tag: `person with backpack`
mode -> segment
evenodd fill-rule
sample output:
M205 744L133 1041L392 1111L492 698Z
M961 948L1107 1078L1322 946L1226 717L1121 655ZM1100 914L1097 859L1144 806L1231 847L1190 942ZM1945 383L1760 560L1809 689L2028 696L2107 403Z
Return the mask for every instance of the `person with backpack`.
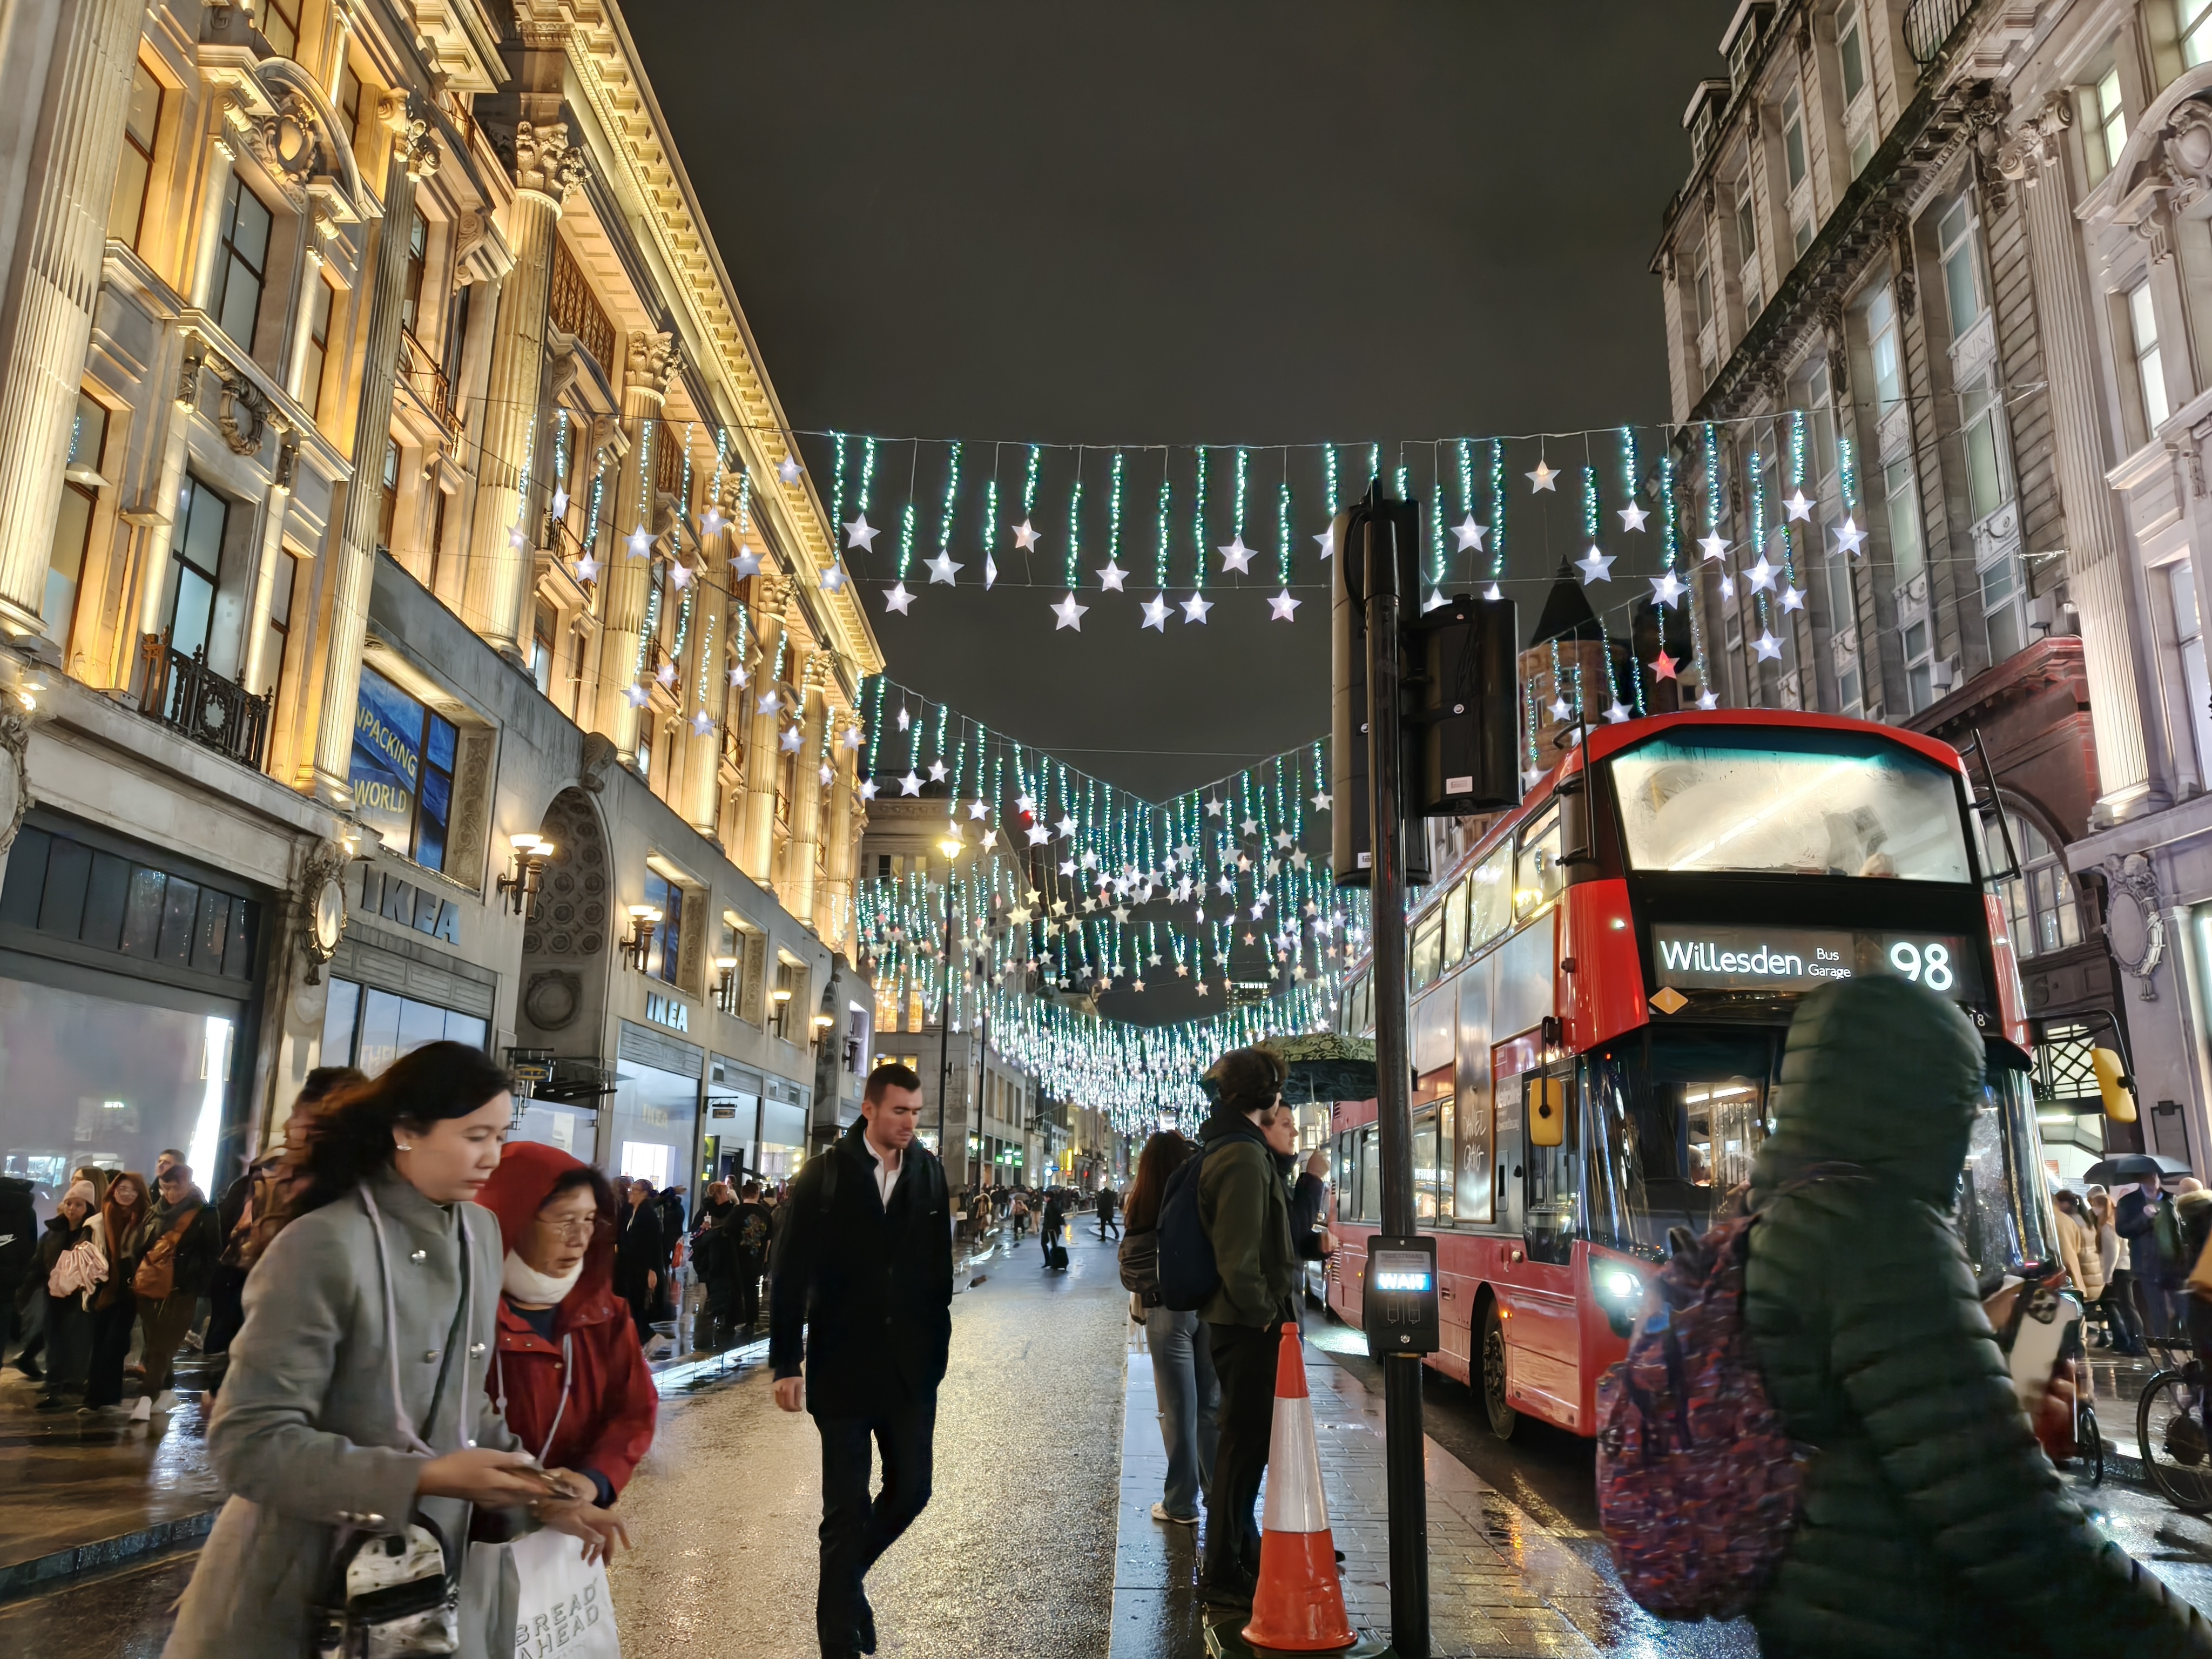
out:
M143 1328L143 1392L132 1408L132 1420L147 1421L154 1413L171 1411L176 1401L171 1385L173 1360L215 1271L220 1243L215 1216L193 1180L191 1166L179 1162L167 1166L157 1178L158 1201L141 1227L133 1248L138 1262L130 1284Z
M1752 1179L1751 1209L1741 1275L1741 1334L1783 1431L1806 1455L1794 1511L1749 1508L1789 1465L1743 1443L1703 1454L1710 1501L1679 1516L1680 1569L1685 1575L1723 1562L1772 1565L1747 1608L1763 1654L1802 1659L1881 1654L1896 1659L1973 1652L2146 1659L2212 1652L2205 1620L2094 1528L2060 1483L2022 1411L1951 1214L1984 1090L1984 1041L1954 1003L1900 978L1868 976L1832 985L1805 998L1791 1024ZM1611 1502L1610 1482L1638 1471L1601 1463L1600 1510ZM1680 1310L1671 1317L1686 1347L1692 1328ZM1698 1377L1705 1357L1692 1352L1679 1368ZM1601 1460L1614 1423L1600 1425Z
M2183 1260L2179 1223L2172 1198L2164 1191L2160 1176L2148 1173L2118 1200L2115 1230L2130 1245L2136 1295L2146 1334L2169 1339L2184 1335L2181 1286L2192 1263Z
M1155 1521L1195 1527L1199 1520L1199 1501L1209 1480L1218 1448L1219 1388L1197 1311L1167 1308L1158 1279L1158 1225L1161 1208L1171 1178L1197 1153L1197 1146L1176 1131L1164 1129L1146 1140L1124 1212L1126 1231L1118 1249L1121 1279L1139 1308L1152 1361L1157 1404L1168 1466L1162 1498L1151 1507Z
M1214 1286L1198 1308L1220 1390L1218 1441L1206 1498L1208 1518L1200 1589L1210 1606L1249 1609L1257 1577L1261 1541L1253 1511L1268 1457L1281 1327L1297 1319L1293 1296L1297 1255L1291 1229L1290 1194L1261 1124L1278 1100L1287 1070L1279 1057L1263 1048L1249 1048L1225 1054L1208 1073L1218 1091L1214 1109L1200 1129L1201 1152L1180 1181L1212 1256ZM1174 1248L1187 1258L1198 1253L1181 1242L1186 1231L1162 1222L1163 1282L1168 1281L1166 1252Z
M735 1275L735 1313L738 1323L750 1335L759 1323L761 1281L767 1267L774 1219L773 1213L763 1201L761 1184L756 1178L742 1184L740 1202L726 1224L731 1241Z
M860 1119L829 1150L805 1164L779 1220L771 1278L769 1357L779 1407L811 1413L821 1440L823 1501L816 1630L823 1659L849 1659L877 1649L873 1612L865 1593L865 1575L920 1514L930 1499L937 1391L948 1367L953 1278L952 1222L948 1187L939 1161L915 1139L921 1108L921 1079L909 1067L879 1066L867 1077ZM871 1444L882 1455L883 1490L870 1502Z

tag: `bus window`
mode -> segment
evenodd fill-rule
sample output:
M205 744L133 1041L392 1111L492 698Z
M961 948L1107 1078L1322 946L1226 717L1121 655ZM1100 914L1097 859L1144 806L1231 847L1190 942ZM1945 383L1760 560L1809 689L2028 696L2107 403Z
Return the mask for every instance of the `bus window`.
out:
M1423 1108L1413 1115L1413 1155L1416 1224L1433 1223L1437 1217L1437 1196L1438 1170L1437 1115L1433 1109Z
M1348 1131L1336 1135L1334 1154L1335 1173L1333 1188L1337 1201L1337 1218L1341 1221L1352 1221L1362 1218L1357 1212L1358 1187L1356 1176L1356 1132Z
M2025 1263L2049 1261L2057 1258L2047 1185L2033 1149L2039 1146L2028 1074L1995 1065L1985 1074L1982 1103L1971 1130L1958 1206L1960 1237L1978 1278L1984 1285L2005 1272L2018 1272Z
M1370 1123L1361 1129L1359 1135L1358 1170L1359 1182L1359 1215L1361 1219L1370 1222L1379 1218L1381 1176L1380 1161L1377 1153L1377 1128Z
M1569 1075L1564 1092L1567 1118L1564 1144L1557 1146L1527 1146L1524 1153L1526 1164L1524 1243L1531 1261L1565 1265L1571 1258L1571 1244L1579 1229L1579 1183L1576 1172L1578 1110L1574 1078ZM1537 1069L1524 1074L1524 1121L1531 1109L1527 1103L1528 1093L1558 1073Z
M1431 1204L1435 1216L1444 1222L1453 1218L1455 1212L1455 1103L1451 1096L1443 1096L1437 1102L1435 1157L1431 1164L1417 1168L1417 1179L1433 1192ZM1420 1166L1420 1146L1416 1141L1417 1166Z
M1432 912L1417 928L1413 936L1410 959L1413 987L1416 991L1433 982L1440 973L1441 915Z
M1681 1224L1701 1235L1736 1186L1748 1181L1758 1146L1764 1137L1770 1069L1780 1031L1709 1031L1677 1028L1654 1033L1650 1042L1599 1052L1584 1059L1585 1139L1589 1148L1589 1226L1591 1238L1619 1249L1664 1249L1669 1228Z
M1468 912L1470 881L1462 880L1448 895L1443 906L1443 964L1446 969L1455 966L1464 958L1468 947Z
M1525 917L1556 896L1564 880L1560 866L1561 836L1559 810L1556 802L1522 833L1513 901L1516 917Z
M1515 850L1510 838L1490 854L1470 878L1469 948L1477 950L1505 931L1512 921L1512 866Z

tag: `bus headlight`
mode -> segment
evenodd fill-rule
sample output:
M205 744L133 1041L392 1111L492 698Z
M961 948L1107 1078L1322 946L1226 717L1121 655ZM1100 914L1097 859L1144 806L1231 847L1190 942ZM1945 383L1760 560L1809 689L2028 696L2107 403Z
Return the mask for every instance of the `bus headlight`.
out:
M1592 1289L1598 1305L1604 1313L1614 1334L1625 1337L1630 1334L1642 1310L1647 1284L1643 1275L1617 1259L1591 1257Z

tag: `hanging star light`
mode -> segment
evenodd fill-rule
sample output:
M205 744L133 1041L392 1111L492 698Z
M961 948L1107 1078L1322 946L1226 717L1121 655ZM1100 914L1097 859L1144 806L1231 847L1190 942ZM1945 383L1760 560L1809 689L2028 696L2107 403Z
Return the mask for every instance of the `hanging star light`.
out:
M1060 603L1049 607L1056 619L1055 630L1069 629L1080 631L1081 619L1090 608L1079 604L1076 594L1072 590Z
M1625 532L1643 532L1650 515L1648 510L1632 501L1630 505L1617 511Z
M1329 811L1333 804L1332 797L1327 791L1317 791L1312 798L1312 805L1316 812Z
M1243 544L1240 531L1235 537L1231 544L1220 546L1216 550L1223 556L1224 574L1229 573L1249 574L1255 550L1248 548Z
M862 781L859 793L862 800L874 800L878 793L878 784L872 778Z
M1785 613L1802 610L1804 604L1804 596L1802 591L1793 584L1782 589L1780 599L1781 607Z
M741 541L738 545L730 574L732 580L741 580L758 574L761 568L761 557Z
M886 613L893 612L911 616L910 607L915 597L901 580L885 592L884 600Z
M796 460L794 453L787 452L777 467L778 477L787 486L796 485L804 469Z
M690 722L694 734L703 737L713 731L714 724L714 719L703 707L695 714Z
M932 782L942 782L945 778L949 770L942 760L932 761L928 769L928 776Z
M551 497L551 508L554 518L564 517L571 499L565 488L556 487Z
M1729 542L1715 531L1699 540L1698 544L1705 560L1714 561L1724 559L1729 550Z
M1717 708L1718 702L1717 696L1709 690L1703 690L1697 699L1698 706L1700 709L1709 711Z
M1485 589L1481 596L1486 602L1497 602L1501 600L1503 597L1501 586L1494 581Z
M743 666L735 666L729 671L727 678L730 688L742 690L749 684L750 678L750 672Z
M779 746L784 752L797 753L803 744L803 733L800 726L795 724L784 729L780 738Z
M1181 605L1186 622L1202 625L1206 623L1207 614L1213 606L1200 591Z
M898 780L902 795L919 797L923 780L910 766L908 771Z
M1425 615L1449 603L1442 593L1439 588L1432 587L1429 594L1423 601L1420 607L1421 613Z
M655 677L656 683L665 687L672 686L675 682L677 676L677 668L674 661L664 662L657 672Z
M1525 474L1531 483L1533 493L1547 491L1556 493L1555 482L1559 474L1559 471L1549 468L1547 461L1540 457L1539 467Z
M1026 517L1020 524L1012 527L1014 543L1017 550L1030 550L1036 549L1040 535L1033 527L1031 521Z
M1632 711L1622 705L1617 696L1604 712L1604 717L1610 723L1617 724L1625 723L1632 718Z
M994 559L988 551L984 562L983 586L988 592L994 586L999 572Z
M1319 548L1321 559L1326 561L1332 557L1334 550L1334 530L1333 526L1313 536Z
M1838 551L1857 556L1861 553L1868 532L1857 527L1852 516L1848 515L1835 529Z
M1771 629L1763 629L1760 636L1753 642L1757 660L1778 660L1781 652L1780 643L1771 633Z
M1455 551L1484 551L1484 539L1488 533L1486 527L1477 523L1470 511L1454 530L1457 544Z
M576 578L580 582L594 582L600 568L599 562L587 553L579 557L575 562Z
M1662 576L1647 579L1651 585L1653 603L1661 606L1677 607L1681 598L1687 590L1670 567Z
M864 511L856 514L856 518L842 526L848 536L847 548L857 548L872 553L872 542L881 532L878 528L869 526Z
M1124 582L1128 572L1110 557L1108 564L1097 570L1103 591L1126 592Z
M898 729L902 732L908 731L912 722L912 716L908 708L902 704L897 713L896 723Z
M679 562L672 560L667 569L667 579L671 586L679 592L688 586L693 579L694 572Z
M1556 696L1548 707L1548 711L1555 721L1563 721L1569 718L1572 711L1562 696Z
M1809 523L1814 502L1804 496L1802 488L1796 488L1790 497L1782 502L1787 512L1788 521L1805 521Z
M710 504L702 520L701 529L703 537L711 537L718 533L726 521L720 511L718 505Z
M818 768L817 774L821 784L825 787L829 786L833 782L835 776L834 768L825 762Z
M649 691L642 685L634 682L624 691L625 701L634 708L643 708L649 701Z
M647 556L650 552L653 538L641 523L625 541L629 556L639 557Z
M834 594L842 592L848 581L848 576L842 566L834 562L822 571L819 581L820 589Z
M952 560L948 550L941 550L938 557L927 562L932 584L956 585L956 574L964 566Z
M1762 552L1758 561L1743 572L1754 591L1771 591L1775 576L1779 574L1778 568L1770 564Z
M839 746L849 751L857 751L861 745L861 729L857 724L847 727L839 741Z
M1148 629L1164 633L1164 624L1170 605L1165 599L1164 593L1158 593L1143 606L1141 629Z
M1735 592L1735 584L1733 577L1724 574L1719 580L1718 586L1723 598L1734 598Z
M1679 684L1678 672L1679 663L1662 649L1652 661L1650 666L1655 679L1676 679Z
M528 550L530 539L520 526L518 525L508 532L508 538L511 549L518 552Z
M1583 580L1585 586L1599 581L1610 581L1610 566L1614 561L1614 556L1605 556L1596 545L1592 544L1584 558L1576 562L1577 568L1583 572Z
M1304 601L1292 597L1286 587L1269 600L1271 620L1294 621L1294 612Z

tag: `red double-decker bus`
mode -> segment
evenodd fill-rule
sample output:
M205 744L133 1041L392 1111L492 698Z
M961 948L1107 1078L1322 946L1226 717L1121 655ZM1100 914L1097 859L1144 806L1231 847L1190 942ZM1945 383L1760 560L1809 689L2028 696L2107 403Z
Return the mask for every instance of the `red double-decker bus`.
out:
M1984 1274L2052 1258L2052 1225L2032 1103L2024 1008L2011 945L1966 769L1950 746L1895 728L1817 715L1753 712L1671 714L1595 729L1426 890L1407 921L1416 1200L1419 1228L1437 1239L1444 1346L1430 1362L1476 1390L1501 1437L1526 1414L1585 1435L1594 1432L1594 1386L1625 1345L1672 1227L1703 1232L1730 1190L1750 1176L1792 1010L1804 994L1838 977L1899 975L1956 1000L1984 1031L1990 1062L1960 1202L1960 1231ZM1334 1224L1343 1244L1328 1273L1328 1305L1357 1324L1364 1251L1381 1217L1375 1102L1334 1106ZM1348 975L1339 1018L1347 1034L1372 1030L1373 988L1364 961Z

